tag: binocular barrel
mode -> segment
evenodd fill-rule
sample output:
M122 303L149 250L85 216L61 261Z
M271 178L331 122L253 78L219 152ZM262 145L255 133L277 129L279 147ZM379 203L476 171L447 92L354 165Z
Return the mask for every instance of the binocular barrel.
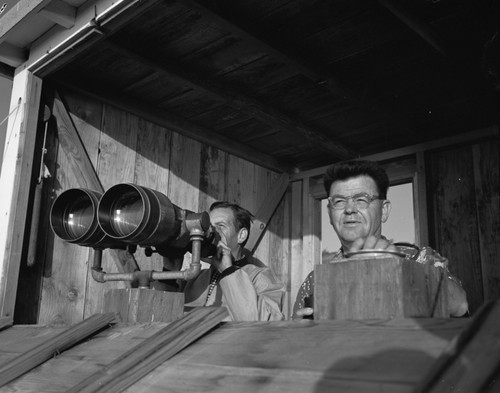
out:
M155 190L129 183L115 185L102 194L96 191L76 188L65 191L58 196L54 202L51 210L50 221L52 229L57 236L70 243L97 248L124 248L128 243L145 247L155 246L160 254L164 255L174 250L181 251L188 248L190 241L190 227L199 227L204 236L211 230L209 215L206 211L200 214L182 209L174 204L163 194Z
M96 191L85 189L79 189L75 188L64 191L58 196L51 207L50 218L50 224L54 233L63 240L83 246L87 246L96 248L123 247L124 245L106 235L99 225L97 219L97 209L98 203L102 194Z
M180 233L182 221L176 208L166 196L160 192L133 184L126 183L113 186L101 196L98 206L98 222L104 232L109 236L123 242L145 246L152 246L166 242L169 238L174 238Z

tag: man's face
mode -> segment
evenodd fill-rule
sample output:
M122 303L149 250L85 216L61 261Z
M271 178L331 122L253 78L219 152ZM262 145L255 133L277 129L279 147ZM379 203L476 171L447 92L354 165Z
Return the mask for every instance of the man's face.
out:
M241 234L236 228L235 223L235 219L233 211L229 208L216 208L209 213L211 223L219 234L221 238L231 250L233 254L237 251L239 246Z
M360 238L366 239L370 235L381 237L381 224L387 220L390 210L390 202L386 200L375 200L371 202L367 208L363 209L358 208L352 199L348 199L344 209L337 210L329 208L330 221L342 244L345 251L349 251L351 244L356 240ZM347 197L362 193L365 193L371 196L378 196L379 193L375 182L370 176L360 176L341 181L336 181L331 185L329 196L339 195Z

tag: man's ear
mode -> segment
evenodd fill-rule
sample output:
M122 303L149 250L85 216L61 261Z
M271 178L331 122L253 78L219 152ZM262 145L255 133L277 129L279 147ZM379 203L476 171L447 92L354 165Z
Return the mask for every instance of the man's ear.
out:
M249 235L249 231L245 228L241 228L238 232L238 244L241 244L246 241Z
M385 200L383 201L382 210L382 215L381 219L383 223L385 223L389 217L390 212L392 207L391 203L389 200Z

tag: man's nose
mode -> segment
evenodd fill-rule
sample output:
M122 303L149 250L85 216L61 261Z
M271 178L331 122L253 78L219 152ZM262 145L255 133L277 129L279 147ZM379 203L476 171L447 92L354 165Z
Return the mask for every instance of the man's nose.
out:
M345 212L348 214L352 213L356 213L358 211L356 203L354 199L350 198L349 197L346 201Z

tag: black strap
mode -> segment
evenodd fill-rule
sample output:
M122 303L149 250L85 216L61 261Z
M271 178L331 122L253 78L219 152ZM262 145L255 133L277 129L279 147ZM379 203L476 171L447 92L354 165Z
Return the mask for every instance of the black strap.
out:
M218 281L219 281L233 273L237 271L241 267L234 265L233 265L228 268L227 268L222 272L220 274Z

